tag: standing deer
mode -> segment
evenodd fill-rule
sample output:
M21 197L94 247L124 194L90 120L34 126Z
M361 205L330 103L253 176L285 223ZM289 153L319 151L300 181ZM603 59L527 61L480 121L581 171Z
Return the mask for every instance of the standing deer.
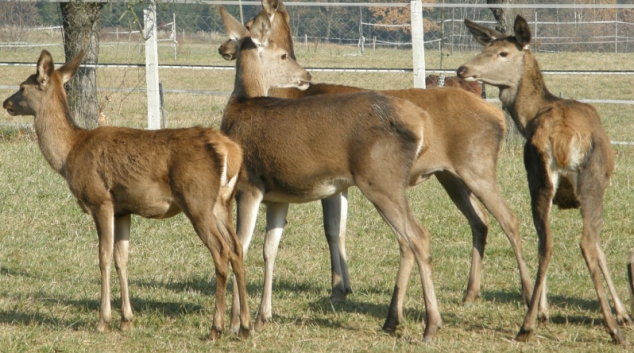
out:
M91 215L95 223L99 240L99 261L101 273L101 302L97 331L107 331L111 316L110 289L110 269L113 256L121 287L121 330L132 329L132 311L129 297L127 275L131 214L158 219L168 218L182 212L189 218L196 232L211 253L215 264L217 285L214 317L209 339L220 338L224 327L226 282L230 263L234 272L240 299L239 334L243 339L249 336L251 321L248 308L243 252L232 225L231 208L243 158L241 148L219 132L201 127L152 131L115 127L102 127L92 130L82 130L73 122L67 96L63 86L77 71L84 55L83 51L75 58L56 70L50 52L43 50L37 63L37 71L22 83L19 90L4 101L3 106L10 115L34 115L34 124L40 148L45 158L53 169L65 178L71 191L84 211Z
M412 166L415 160L430 147L429 142L434 136L424 129L429 118L426 112L408 101L371 92L312 97L294 100L266 97L272 83L284 75L280 70L297 68L294 72L298 87L306 88L310 75L294 61L287 51L270 41L271 23L265 14L256 16L249 32L221 6L220 11L227 33L238 42L235 86L226 108L221 125L222 132L242 145L244 152L244 162L237 195L237 232L245 251L250 244L260 203L266 203L267 227L267 239L277 239L284 226L289 203L300 203L323 199L340 193L352 186L358 187L396 234L401 255L397 279L385 326L393 329L402 318L402 308L408 281L415 262L418 266L424 294L426 312L426 324L423 340L428 341L435 337L441 326L441 319L433 286L429 234L416 219L408 205L405 193L407 186L416 183L423 172ZM258 329L271 318L271 313L263 311L261 307L254 327ZM271 65L281 57L286 65ZM272 245L267 241L264 248L268 248ZM275 61L268 57L274 55Z
M580 246L594 284L608 331L617 343L626 344L626 340L619 329L611 311L600 276L599 269L603 274L615 304L617 319L631 325L632 321L617 294L607 267L605 256L599 242L599 235L602 222L603 198L614 167L614 154L608 137L602 126L600 117L594 107L574 100L558 98L548 91L536 59L530 49L531 35L529 27L524 18L517 16L514 26L515 36L508 36L465 19L465 24L478 42L485 46L481 53L457 69L458 76L471 81L479 81L499 87L499 98L510 113L519 130L526 139L524 151L524 162L527 172L533 219L539 239L539 265L532 298L522 326L516 338L519 342L528 340L534 331L537 315L542 320L548 320L548 312L546 296L546 276L553 250L553 242L548 220L552 203L563 209L580 208L583 221L583 230Z
M496 170L497 156L505 129L505 119L502 111L470 93L457 89L407 89L380 92L387 95L406 99L427 111L431 117L425 123L426 131L431 132L434 139L427 152L421 155L415 163L416 169L424 171L424 177L428 179L433 174L445 189L452 200L468 220L472 230L473 240L472 263L464 303L474 302L480 296L480 276L490 218L477 200L478 198L500 223L512 246L517 259L523 289L522 298L527 305L532 291L532 284L524 261L517 217L510 210L502 198L496 182ZM347 208L347 193L322 199L325 231L330 250L332 279L332 301L343 300L351 290L346 260L345 243L345 232ZM289 51L289 57L293 50L288 14L283 4L275 0L267 0L263 2L264 9L260 15L272 19L272 40ZM271 296L274 263L282 233L280 228L279 232L266 232L264 251L265 271L264 278L265 282L260 309L267 319L272 311ZM364 91L357 87L311 83L307 90L289 89L270 89L269 95L285 98L299 98L320 95L336 95ZM218 50L227 61L237 57L238 45L237 39L229 39ZM232 321L237 324L237 311L234 311ZM393 331L394 327L385 327L386 331ZM234 300L234 310L238 307Z

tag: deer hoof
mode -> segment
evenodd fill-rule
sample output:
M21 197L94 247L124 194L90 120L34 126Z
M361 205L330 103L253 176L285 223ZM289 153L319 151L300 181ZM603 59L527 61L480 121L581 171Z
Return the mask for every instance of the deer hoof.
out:
M533 333L533 330L528 330L522 327L516 337L515 340L521 342L526 342L529 340Z
M107 322L103 321L100 320L100 321L96 329L97 333L98 332L104 333L108 331L108 327L109 325Z
M121 323L120 330L123 331L131 331L133 327L132 322L133 321L126 320L122 320Z
M250 328L246 327L240 327L238 334L238 337L241 339L246 339L249 337L250 333Z
M214 327L213 326L208 337L209 340L214 341L221 338L222 334L222 331Z
M627 340L623 335L621 331L617 328L611 332L611 335L615 344L623 346L628 346L629 344Z
M479 291L468 291L463 298L463 304L467 305L470 304L475 303L480 298L480 294Z
M264 319L262 315L258 315L258 316L255 323L254 328L255 331L261 331L264 327L266 322L270 321L266 319Z

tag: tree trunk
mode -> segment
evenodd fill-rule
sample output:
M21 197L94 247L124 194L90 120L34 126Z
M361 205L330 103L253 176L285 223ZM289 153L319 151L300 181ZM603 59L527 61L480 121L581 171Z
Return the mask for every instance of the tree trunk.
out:
M74 2L60 3L63 22L63 37L65 57L66 61L71 60L83 49L85 53L84 64L97 64L99 51L100 13L105 3L88 3L76 1ZM97 91L96 68L82 65L73 79L66 84L70 106L73 113L75 122L80 126L90 129L98 126L99 109Z
M493 14L496 21L498 22L495 28L497 31L506 34L511 34L514 21L512 17L513 14L508 11L502 8L490 8ZM487 4L506 4L513 3L513 0L487 0Z

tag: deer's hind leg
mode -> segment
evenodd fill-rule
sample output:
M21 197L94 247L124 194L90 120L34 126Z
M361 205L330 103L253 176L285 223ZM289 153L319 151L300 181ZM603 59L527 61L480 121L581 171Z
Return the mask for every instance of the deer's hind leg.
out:
M115 268L119 277L121 292L121 330L132 330L132 321L133 315L130 301L128 283L127 267L129 251L129 246L131 219L131 214L114 217L114 254Z
M471 267L466 292L463 298L463 303L472 303L480 298L482 265L487 239L489 223L489 216L480 206L477 200L463 181L449 172L445 171L434 174L437 179L446 191L453 202L467 219L471 228L472 234L472 256Z
M332 276L331 289L331 301L336 302L340 302L345 301L347 295L352 292L347 264L347 258L345 250L345 243L347 212L347 190L334 196L321 200L323 213L324 230L329 247L331 262L331 270Z
M376 208L381 216L396 234L401 251L401 256L395 289L388 313L388 317L384 326L384 330L393 331L400 320L405 293L412 266L412 255L418 266L422 284L426 310L426 324L423 341L427 342L436 337L438 330L443 326L433 284L430 247L430 235L420 224L411 211L406 199L404 186L400 187L390 182L382 183L380 179L370 181L358 179L357 184L361 191Z
M604 192L608 185L608 181L603 170L597 160L597 154L593 153L590 158L586 167L580 171L578 186L578 193L581 204L581 213L583 220L583 231L580 244L581 250L589 270L592 281L593 281L604 319L604 323L615 343L624 345L628 342L620 330L612 313L603 284L601 280L600 271L602 269L600 263L604 255L599 243L599 236L603 220L602 217ZM606 265L606 270L603 274L609 284L612 282Z

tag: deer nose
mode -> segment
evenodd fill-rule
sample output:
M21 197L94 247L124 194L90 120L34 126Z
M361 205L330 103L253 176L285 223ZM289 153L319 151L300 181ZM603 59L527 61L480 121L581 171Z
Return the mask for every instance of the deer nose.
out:
M9 99L8 99L3 102L3 108L7 110L11 109L13 104L12 103Z
M467 67L463 65L457 69L457 76L464 78L464 75L465 77L467 71Z

